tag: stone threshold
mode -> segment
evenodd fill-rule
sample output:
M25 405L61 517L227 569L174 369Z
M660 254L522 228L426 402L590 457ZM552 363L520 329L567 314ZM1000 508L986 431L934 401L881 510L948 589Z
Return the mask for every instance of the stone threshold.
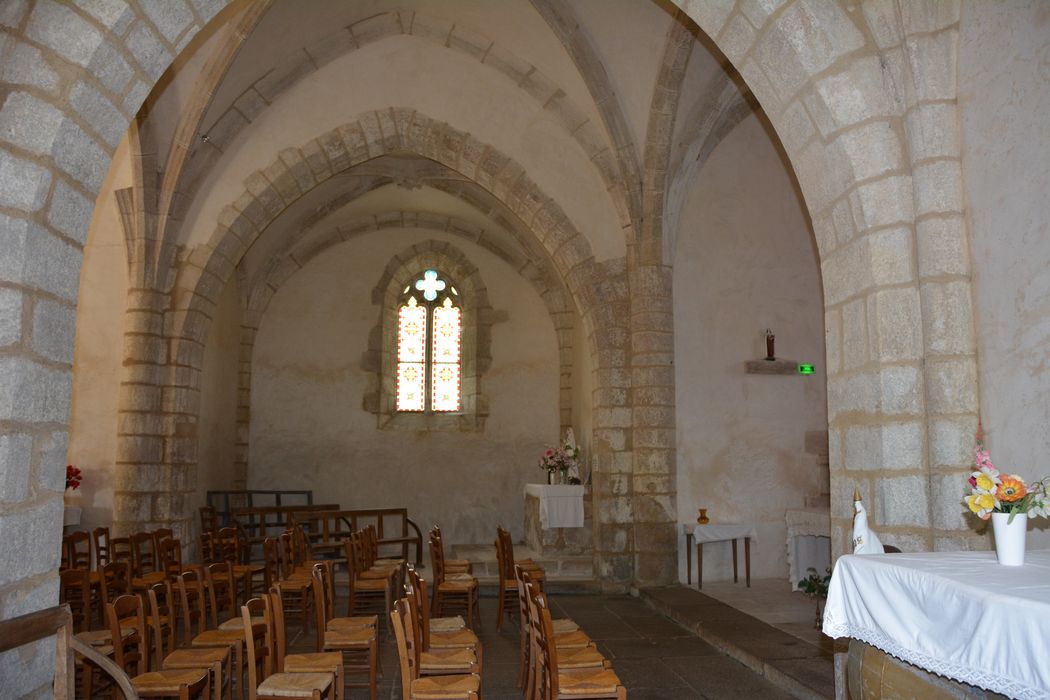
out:
M815 700L835 697L833 642L815 645L790 634L694 589L680 586L645 588L638 591L639 597L652 608L691 631L703 640L797 698Z

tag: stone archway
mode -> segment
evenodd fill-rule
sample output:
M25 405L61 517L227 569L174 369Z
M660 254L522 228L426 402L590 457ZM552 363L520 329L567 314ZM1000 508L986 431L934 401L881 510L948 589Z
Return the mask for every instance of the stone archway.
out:
M283 149L273 163L246 180L246 190L223 210L208 243L190 251L178 274L177 288L170 294L138 295L154 305L131 317L125 333L134 338L154 336L158 321L163 318L163 335L158 339L170 352L161 355L154 378L135 376L121 405L121 424L133 427L120 443L118 459L120 498L115 499L114 526L127 530L155 521L168 522L178 532L190 532L189 493L195 488L190 476L196 467L196 433L200 394L194 379L201 370L205 339L219 294L252 243L293 202L325 181L362 163L387 155L413 153L453 170L485 190L535 239L550 261L536 268L549 268L581 314L594 364L603 371L595 383L599 389L626 376L626 354L614 351L598 352L598 347L613 348L626 336L627 313L614 313L612 304L626 302L622 269L595 264L588 244L554 199L541 192L518 163L468 134L408 108L369 111L297 148ZM623 465L631 447L622 437L621 415L608 411L610 436L603 436L594 450L608 456L607 465ZM616 519L623 511L607 507L608 525L628 532L635 523ZM630 577L632 554L617 554L622 561L615 569L621 581ZM157 426L162 426L162 441L157 441ZM325 154L319 161L310 159L316 153ZM139 436L134 431L140 424L145 428Z
M676 0L740 70L782 139L806 197L819 243L827 305L829 411L835 548L843 551L847 529L849 493L858 481L878 508L875 519L919 547L956 545L968 537L949 524L942 498L955 497L940 483L964 470L957 445L976 422L976 379L969 267L964 245L926 245L930 241L965 242L959 147L951 125L957 122L955 62L958 2L911 5L869 3L848 15L838 4L795 0L770 11L757 4ZM54 602L58 549L36 546L60 538L61 478L67 422L79 261L97 192L114 150L102 135L124 129L156 81L185 43L222 9L225 3L173 1L148 7L86 5L84 9L49 3L15 5L6 15L8 51L46 57L61 73L31 59L29 74L5 84L7 109L25 126L7 134L2 147L2 198L0 282L31 313L22 315L0 365L0 422L3 426L4 515L0 516L0 612L5 618ZM50 672L33 668L15 678L22 688L44 685ZM609 444L625 443L628 429L611 423L600 429ZM602 575L633 565L610 557ZM43 81L49 93L26 93L22 86ZM537 220L553 216L532 201ZM626 272L608 268L605 280ZM595 409L614 407L595 397ZM119 105L99 91L120 96Z

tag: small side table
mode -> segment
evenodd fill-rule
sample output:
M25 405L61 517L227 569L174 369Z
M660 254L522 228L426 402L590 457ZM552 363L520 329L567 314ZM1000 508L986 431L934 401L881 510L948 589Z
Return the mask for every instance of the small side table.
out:
M745 552L745 576L746 586L750 588L750 543L755 534L754 526L750 524L732 523L703 525L683 524L682 528L686 536L687 562L687 583L691 586L692 558L692 550L694 542L696 547L698 588L702 588L702 559L703 543L708 542L730 541L732 546L733 566L733 577L734 583L738 582L737 539L743 539Z

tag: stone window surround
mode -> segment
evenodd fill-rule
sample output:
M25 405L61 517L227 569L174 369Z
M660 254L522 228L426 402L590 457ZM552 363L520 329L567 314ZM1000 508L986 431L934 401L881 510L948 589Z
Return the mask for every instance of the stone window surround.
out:
M363 408L377 416L377 428L383 430L478 432L483 430L488 411L488 400L482 391L481 378L491 365L491 328L494 316L485 286L477 269L462 252L450 244L432 239L412 246L393 257L373 291L373 303L381 305L379 321L369 335L369 344L362 367L373 374L373 389L364 396ZM461 410L453 413L402 412L396 411L397 315L404 289L427 269L437 269L457 287L462 311L461 360Z

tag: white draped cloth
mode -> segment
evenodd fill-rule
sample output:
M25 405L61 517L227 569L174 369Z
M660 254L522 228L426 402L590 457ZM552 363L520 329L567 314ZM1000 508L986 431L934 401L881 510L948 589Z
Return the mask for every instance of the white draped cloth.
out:
M1050 700L1050 550L1028 551L1024 567L999 566L994 552L949 552L842 556L835 565L825 609L823 630L828 636L860 639L898 658L942 676L1018 698Z
M584 527L584 510L583 505L584 487L580 485L557 485L527 484L525 488L526 495L533 495L539 499L539 515L541 527L548 529L566 527L573 528Z
M693 530L693 536L697 544L746 538L756 539L756 533L753 525L740 523L722 523L718 524L694 525Z

